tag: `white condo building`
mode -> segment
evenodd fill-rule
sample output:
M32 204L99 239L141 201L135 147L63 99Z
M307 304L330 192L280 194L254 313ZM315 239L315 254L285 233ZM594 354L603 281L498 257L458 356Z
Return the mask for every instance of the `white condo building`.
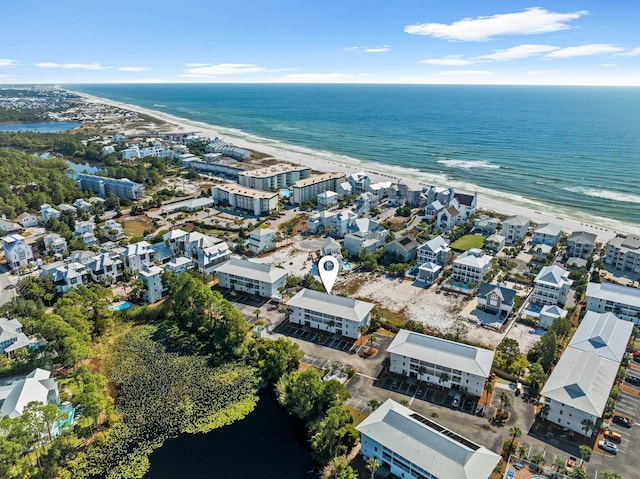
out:
M562 306L566 303L570 288L573 281L569 279L569 273L556 265L552 265L543 267L534 280L534 290L531 299L531 303L542 306L547 305L553 305L557 304Z
M289 322L306 326L355 339L359 338L364 330L368 327L370 320L370 314L375 304L340 296L336 296L321 292L308 289L303 289L287 302L290 310Z
M640 236L632 235L619 235L610 240L606 249L606 255L604 260L605 264L610 265L619 270L629 270L640 274Z
M618 285L613 283L588 283L586 293L587 301L586 310L599 313L612 312L621 319L640 325L640 289Z
M395 477L406 479L488 479L500 460L499 455L414 412L410 409L392 400L388 399L355 428L361 433L361 453L365 459L375 457L382 468L388 469Z
M266 191L276 191L291 186L296 182L303 179L309 178L311 174L311 168L307 167L288 164L277 164L272 166L251 170L242 171L238 175L238 182L241 186Z
M279 295L279 288L285 287L287 271L284 269L265 264L257 263L236 258L232 258L227 263L223 264L216 270L219 280L219 286L225 288L263 297L269 298Z
M414 378L450 389L465 390L470 394L480 397L490 373L495 352L480 348L402 329L395 337L387 350L390 355L390 372Z
M237 208L245 210L256 216L268 213L277 209L278 205L278 193L249 188L233 183L223 183L212 187L212 197L215 204L227 205L233 208Z
M346 180L345 173L333 172L314 176L304 179L298 181L292 185L292 193L291 200L292 204L300 204L306 201L317 199L319 194L326 191L332 191L337 192L340 184Z

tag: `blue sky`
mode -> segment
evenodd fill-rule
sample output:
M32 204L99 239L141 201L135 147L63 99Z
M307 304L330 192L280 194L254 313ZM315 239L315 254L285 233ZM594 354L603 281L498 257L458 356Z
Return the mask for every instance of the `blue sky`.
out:
M3 2L0 35L0 83L216 82L417 83L621 85L640 85L640 38L637 21L640 17L640 3L636 0L595 1L445 0L322 0L244 0L224 1L183 0L179 2L140 0L34 0L26 2Z

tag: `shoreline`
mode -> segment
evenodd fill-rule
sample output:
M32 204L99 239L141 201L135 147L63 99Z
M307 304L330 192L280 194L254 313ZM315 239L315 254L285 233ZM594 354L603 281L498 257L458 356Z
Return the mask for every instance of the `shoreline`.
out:
M325 172L341 172L348 174L364 171L370 176L373 182L388 181L401 182L411 186L423 186L432 184L437 186L452 187L458 191L470 193L474 192L460 187L460 183L440 175L416 172L425 178L423 182L416 178L416 173L400 168L388 165L389 173L384 169L385 165L377 162L368 162L328 152L283 143L278 140L263 138L236 129L199 122L142 107L93 96L85 93L70 90L86 102L103 104L138 113L158 120L159 125L169 125L173 127L173 131L194 132L211 138L218 137L235 146L252 150L268 155L278 160L309 167L313 170ZM531 200L524 199L531 206L523 204L523 199L503 192L478 187L478 208L506 215L524 215L537 224L552 223L559 225L568 234L574 231L586 231L597 235L597 241L604 243L616 236L617 231L640 234L640 227L605 218L597 218L598 222L591 217L580 218L575 210L555 207ZM335 161L343 157L344 162Z

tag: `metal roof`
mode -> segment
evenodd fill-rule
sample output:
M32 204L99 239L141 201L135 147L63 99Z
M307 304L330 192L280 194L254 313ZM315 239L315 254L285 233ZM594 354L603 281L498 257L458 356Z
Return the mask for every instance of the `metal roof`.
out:
M216 271L218 275L223 274L228 274L271 284L276 282L288 274L285 269L265 264L257 263L236 258L231 258L228 262L221 265Z
M612 283L592 283L588 283L586 295L588 298L592 298L604 300L635 307L640 307L640 289L623 286Z
M311 311L325 313L329 313L336 317L358 322L359 323L363 321L373 308L375 304L340 296L338 296L304 288L287 302L288 306L296 307Z

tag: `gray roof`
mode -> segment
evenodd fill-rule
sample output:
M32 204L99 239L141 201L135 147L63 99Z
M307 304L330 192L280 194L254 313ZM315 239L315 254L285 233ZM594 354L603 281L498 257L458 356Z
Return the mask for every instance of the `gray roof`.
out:
M389 399L355 428L363 435L368 437L436 477L450 479L485 479L490 476L500 457L492 451L469 440L420 415L390 399Z
M602 357L617 362L621 362L623 358L634 326L632 322L620 320L612 312L604 313L598 313L591 311L587 311L579 326L569 344L569 346L586 351L590 350L595 351Z
M568 277L569 273L562 268L556 265L552 265L543 267L534 280L535 283L539 283L559 287L566 283L570 284L573 282Z
M495 352L473 346L401 329L393 340L387 350L389 352L462 371L484 378L489 377Z
M255 280L272 284L276 282L287 275L287 271L282 268L274 267L270 265L253 262L236 258L232 258L226 263L216 269L217 274L228 274Z
M543 224L534 230L534 234L543 234L553 236L558 236L562 232L562 228L558 225L551 223L546 223L548 224Z
M449 250L449 245L447 241L441 236L437 236L429 240L420 246L419 249L422 250L427 249L433 252L444 251Z
M503 303L509 305L513 305L517 292L514 290L501 285L497 285L485 282L481 282L479 288L478 297L485 297L489 294L494 291L501 297Z
M587 243L591 244L595 244L597 238L597 234L581 231L575 231L568 237L568 242Z
M601 299L635 307L640 307L640 289L623 286L612 283L592 283L588 283L586 295L589 298Z
M372 303L361 301L308 289L303 289L287 302L288 306L296 307L316 312L327 312L335 316L360 323L366 318L375 305Z
M530 219L526 217L519 215L514 215L516 216L511 216L503 220L502 224L504 225L508 225L521 226L527 225L530 223Z

